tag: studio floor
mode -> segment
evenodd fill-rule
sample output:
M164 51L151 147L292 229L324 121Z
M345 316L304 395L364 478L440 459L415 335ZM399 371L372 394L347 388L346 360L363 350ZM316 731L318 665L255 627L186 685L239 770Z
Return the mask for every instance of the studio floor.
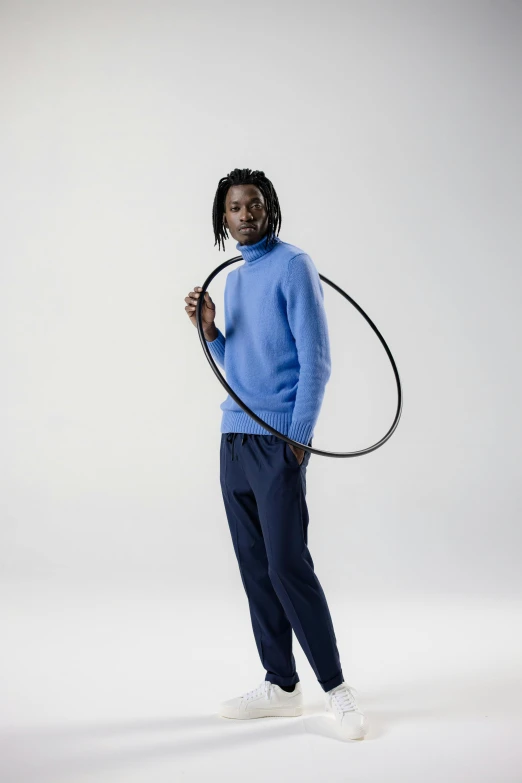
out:
M422 783L520 783L522 779L522 638L520 605L514 601L422 597L390 603L381 598L362 601L328 595L346 681L357 689L359 702L370 719L370 732L363 741L343 742L336 735L332 717L324 713L324 696L295 637L294 652L306 702L303 717L232 721L217 715L218 703L257 686L264 678L253 639L246 602L241 594L186 597L173 588L82 587L65 589L48 585L10 584L2 589L2 646L0 654L1 783L124 783L205 782L326 781Z

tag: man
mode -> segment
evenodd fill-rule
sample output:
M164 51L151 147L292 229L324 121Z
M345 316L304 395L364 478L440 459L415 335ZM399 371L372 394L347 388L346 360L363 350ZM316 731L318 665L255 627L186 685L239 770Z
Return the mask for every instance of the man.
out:
M297 637L326 696L326 708L336 716L343 738L362 739L368 730L368 721L354 700L353 689L344 682L331 615L307 545L308 511L306 501L306 470L311 452L291 446L257 423L229 395L222 404L220 482L232 540L248 602L256 644L266 675L262 685L221 705L221 716L239 719L302 715L302 691L292 652L292 629ZM213 205L215 244L223 244L229 230L245 262L228 274L225 289L225 335L215 326L215 307L207 291L202 307L202 324L208 347L216 363L226 372L227 382L249 408L265 422L297 442L310 445L331 370L329 337L321 282L312 259L299 248L278 238L281 216L276 190L262 171L236 169L219 181ZM187 314L196 327L195 310L201 287L197 287L185 298Z

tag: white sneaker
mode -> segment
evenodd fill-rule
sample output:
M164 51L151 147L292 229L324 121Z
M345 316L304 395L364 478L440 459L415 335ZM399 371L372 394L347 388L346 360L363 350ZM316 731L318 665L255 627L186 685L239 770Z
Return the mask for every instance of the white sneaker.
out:
M260 686L240 696L224 702L220 706L219 714L223 717L237 719L247 719L267 717L290 717L299 716L303 713L301 683L297 682L293 692L286 692L277 685L265 680Z
M330 691L326 692L326 710L334 714L338 725L341 736L346 739L351 739L355 740L364 738L369 729L369 723L367 718L357 704L353 692L357 693L356 689L348 685L344 681L340 685Z

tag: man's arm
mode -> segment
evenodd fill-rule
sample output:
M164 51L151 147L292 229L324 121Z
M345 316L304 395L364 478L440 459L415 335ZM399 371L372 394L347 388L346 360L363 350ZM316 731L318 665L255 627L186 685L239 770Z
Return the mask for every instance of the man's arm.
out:
M293 414L288 437L300 443L309 444L322 404L326 386L331 374L330 346L326 313L324 306L324 294L318 272L312 260L305 252L291 259L284 287L284 292L287 304L287 315L290 328L295 340L300 368L298 386Z

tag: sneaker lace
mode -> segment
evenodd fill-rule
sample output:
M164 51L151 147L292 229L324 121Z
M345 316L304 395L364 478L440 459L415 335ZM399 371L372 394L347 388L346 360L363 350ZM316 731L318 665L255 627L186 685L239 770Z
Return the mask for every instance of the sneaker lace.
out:
M353 697L353 692L357 693L357 691L354 687L344 684L343 687L331 694L331 698L335 703L341 712L345 712L357 710L358 706L354 696Z
M248 700L255 698L261 695L268 695L270 690L271 684L270 682L265 680L258 687L251 690L243 694L243 699Z

